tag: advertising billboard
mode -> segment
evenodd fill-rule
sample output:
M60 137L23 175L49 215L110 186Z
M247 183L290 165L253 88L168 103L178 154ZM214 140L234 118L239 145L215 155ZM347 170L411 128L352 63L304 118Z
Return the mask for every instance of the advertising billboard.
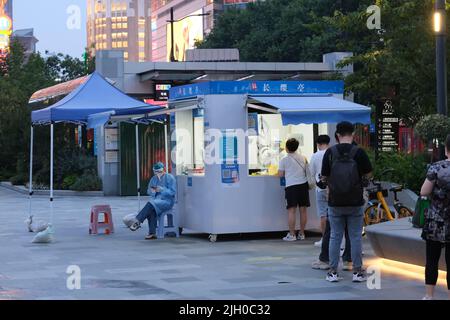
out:
M171 85L169 84L156 84L155 87L155 101L168 101L169 99L169 95L171 87Z
M195 16L203 13L201 9L173 23L174 33L174 39L173 43L174 49L174 56L176 61L186 61L186 50L195 48L195 40L199 41L203 40L204 36L203 25L203 16ZM171 31L171 23L167 23L167 61L170 61L171 53L172 42Z
M9 47L10 39L11 34L13 25L12 22L12 0L0 0L0 54L4 54Z

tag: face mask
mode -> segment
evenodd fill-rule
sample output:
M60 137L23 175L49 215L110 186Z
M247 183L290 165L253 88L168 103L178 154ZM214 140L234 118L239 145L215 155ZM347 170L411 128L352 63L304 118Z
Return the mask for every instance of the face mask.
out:
M163 170L162 172L155 172L157 171L154 172L157 177L160 178L164 175L164 174Z

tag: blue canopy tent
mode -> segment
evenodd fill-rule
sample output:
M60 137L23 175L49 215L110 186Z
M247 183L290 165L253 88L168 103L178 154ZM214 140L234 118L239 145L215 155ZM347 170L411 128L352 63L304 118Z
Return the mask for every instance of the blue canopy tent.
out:
M81 125L87 125L91 116L97 114L97 120L91 117L92 125L100 126L105 124L109 118L103 115L122 114L146 113L161 109L161 107L152 106L130 97L115 87L102 76L97 71L90 75L86 81L64 98L50 107L32 112L31 140L30 147L29 197L30 202L29 209L30 217L31 215L31 200L33 193L32 178L33 148L34 132L33 127L36 125L50 125L50 189L51 221L53 217L53 164L54 124L59 123L71 123ZM104 122L99 121L98 118L104 119ZM137 157L137 163L139 166L139 157ZM140 196L140 191L138 187L138 196ZM104 114L100 117L98 114Z
M166 168L168 168L167 130L167 125L165 121L165 116L162 114L150 117L147 114L158 111L164 110L165 108L158 106L149 106L129 109L109 111L90 115L88 118L88 128L94 128L105 125L108 122L131 122L135 124L136 148L136 166L138 201L138 210L140 211L141 207L140 202L141 195L140 174L139 170L140 166L139 139L138 123L158 122L164 124L165 136Z
M341 99L336 98L330 95L296 96L250 96L254 101L277 108L282 117L283 125L287 125L291 124L296 125L300 123L306 124L323 123L337 123L343 121L349 121L355 123L370 124L371 109L363 105Z

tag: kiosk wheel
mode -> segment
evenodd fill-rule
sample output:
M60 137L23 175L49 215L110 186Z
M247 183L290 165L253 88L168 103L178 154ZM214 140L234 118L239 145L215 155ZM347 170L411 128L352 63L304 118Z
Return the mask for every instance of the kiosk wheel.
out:
M213 243L217 242L218 235L216 234L210 234L209 237L209 241Z

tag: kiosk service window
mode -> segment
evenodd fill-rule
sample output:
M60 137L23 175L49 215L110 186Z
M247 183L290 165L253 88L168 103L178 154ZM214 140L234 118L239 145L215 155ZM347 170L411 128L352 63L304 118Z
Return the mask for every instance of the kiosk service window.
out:
M277 175L280 160L286 155L285 146L286 141L291 138L296 138L300 143L298 152L303 155L309 160L315 151L315 139L317 135L324 134L328 134L328 124L315 125L311 124L304 124L283 126L281 114L275 113L266 113L249 108L248 119L248 164L250 176L260 176Z
M204 132L205 128L204 121L204 109L192 109L194 110L178 111L175 118L176 124L176 175L200 176L204 176L205 172L204 153L204 144L205 136Z

